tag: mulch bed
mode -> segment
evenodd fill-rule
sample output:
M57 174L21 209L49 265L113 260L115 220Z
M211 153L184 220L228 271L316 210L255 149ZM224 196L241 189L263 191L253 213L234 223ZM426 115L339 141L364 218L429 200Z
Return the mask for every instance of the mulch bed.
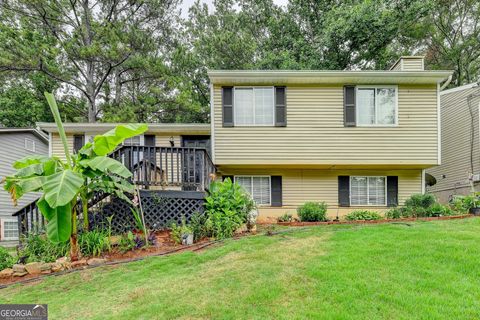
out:
M351 224L375 224L397 222L425 221L448 220L461 219L470 218L475 216L471 214L465 215L448 216L438 217L430 217L408 218L392 219L370 220L343 221L337 221L315 222L302 222L298 221L286 222L277 222L278 225L295 227L298 226L305 226L328 225Z
M54 272L49 274L34 275L28 274L22 277L12 277L0 279L0 289L4 288L17 283L26 283L39 281L45 277L56 276L82 270L109 265L109 266L142 260L147 257L154 256L162 256L184 251L199 251L218 242L208 239L204 239L188 246L175 244L170 237L170 231L160 231L155 232L156 240L156 245L145 248L133 250L123 253L116 249L109 253L107 253L100 258L106 259L106 263L92 266L87 265L81 266L58 272ZM238 234L237 238L243 236Z

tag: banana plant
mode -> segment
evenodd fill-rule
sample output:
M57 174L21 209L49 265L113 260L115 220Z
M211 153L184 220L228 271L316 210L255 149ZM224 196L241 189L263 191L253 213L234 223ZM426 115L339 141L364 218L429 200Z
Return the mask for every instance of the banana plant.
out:
M71 154L68 146L65 132L54 96L46 91L45 95L55 120L64 149L64 157L50 156L29 156L14 162L13 167L18 171L4 179L4 187L10 194L14 204L25 194L31 192L41 192L42 195L37 202L37 206L47 221L46 232L49 239L56 243L70 241L71 245L71 251L70 255L72 260L78 259L77 233L77 202L82 201L84 228L88 230L88 201L96 191L102 191L130 201L126 194L134 192L134 186L127 180L133 175L122 163L107 156L119 146L124 140L143 133L149 128L144 124L132 124L120 125L104 134L95 136L93 141L87 143L75 154Z

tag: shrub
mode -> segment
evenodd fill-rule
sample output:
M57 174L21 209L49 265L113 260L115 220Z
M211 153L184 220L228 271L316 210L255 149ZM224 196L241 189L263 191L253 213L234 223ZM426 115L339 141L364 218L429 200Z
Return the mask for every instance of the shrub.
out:
M118 244L118 247L121 252L126 252L131 250L135 248L136 246L135 238L134 234L130 231L127 233L122 235Z
M293 221L293 216L291 215L292 214L286 213L276 219L278 220L276 221L281 222L289 222Z
M105 230L104 231L96 230L89 231L79 234L78 240L79 250L83 256L99 256L103 253L111 250L110 238L109 237L109 232Z
M206 235L210 237L218 238L218 239L231 237L238 228L243 224L247 222L247 216L249 212L255 208L255 204L253 200L238 184L234 183L228 178L222 182L214 182L210 185L210 189L208 195L205 200L205 213L206 217L204 226Z
M7 268L11 268L16 261L16 258L15 258L10 254L6 248L0 246L0 271Z
M450 207L437 203L435 203L432 205L426 210L427 216L431 217L440 216L449 216L454 214L454 212Z
M454 210L464 214L468 213L471 208L475 208L480 206L480 193L476 192L466 196L456 196L451 200L450 204Z
M174 242L178 244L182 244L182 235L187 234L192 234L194 233L192 229L189 225L186 224L184 220L183 219L181 225L177 225L176 223L172 223L170 229L171 227L171 237Z
M422 208L426 209L428 208L435 203L436 203L436 199L434 195L430 194L415 194L405 201L405 206L407 207L418 208Z
M398 219L403 217L403 210L398 208L392 208L385 212L385 217L389 219Z
M205 214L202 214L198 212L196 212L191 216L190 226L192 230L194 237L194 241L197 241L204 238L208 236L208 232L206 229L206 224L207 218Z
M23 263L33 262L38 261L49 262L53 262L57 259L65 256L68 254L70 246L68 242L64 243L54 243L49 240L45 234L30 234L23 239L22 243L19 247L18 254L19 260Z
M299 207L297 210L298 215L301 221L326 221L326 217L327 205L325 202L317 203L319 202L306 202L306 203Z
M351 221L358 220L378 220L382 218L382 217L379 213L375 211L365 210L355 210L346 215L345 219Z

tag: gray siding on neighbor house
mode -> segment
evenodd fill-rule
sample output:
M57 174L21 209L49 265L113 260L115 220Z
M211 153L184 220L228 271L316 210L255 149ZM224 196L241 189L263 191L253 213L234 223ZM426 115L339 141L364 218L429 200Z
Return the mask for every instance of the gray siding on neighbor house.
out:
M10 133L2 132L0 135L0 178L3 179L3 177L11 174L15 171L12 167L13 162L28 155L32 155L39 154L48 155L48 144L31 132L14 132ZM0 219L9 217L19 209L39 197L39 194L28 194L22 197L17 207L13 206L10 196L4 189L2 184L0 188ZM25 149L25 138L35 141L35 152L30 151Z
M480 132L479 127L480 87L477 87L454 91L447 91L441 95L440 99L441 103L441 165L427 170L426 172L436 177L437 183L433 186L426 189L435 193L442 202L446 202L452 195L469 193L471 189L469 179L473 166L473 174L480 174ZM469 105L467 97L473 94L477 94L477 96L472 98ZM480 185L476 184L476 190L480 192Z

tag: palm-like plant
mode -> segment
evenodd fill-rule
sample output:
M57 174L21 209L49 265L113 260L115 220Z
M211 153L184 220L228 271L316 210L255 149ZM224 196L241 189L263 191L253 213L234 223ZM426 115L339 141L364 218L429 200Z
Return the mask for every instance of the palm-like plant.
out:
M64 149L64 159L54 156L29 156L15 162L12 166L17 170L15 174L5 178L5 188L11 195L14 204L25 194L29 192L41 192L42 196L36 203L47 222L46 229L48 238L53 242L64 242L70 239L71 245L71 260L78 260L77 231L77 219L76 204L81 200L83 211L84 228L88 230L88 199L96 192L101 191L129 200L124 193L132 193L134 189L133 185L127 180L133 175L123 164L106 156L113 151L126 139L143 133L149 128L144 124L134 124L120 125L104 134L94 137L93 141L88 143L75 154L70 154L65 133L56 102L53 95L49 93L45 93L48 102L55 119Z

